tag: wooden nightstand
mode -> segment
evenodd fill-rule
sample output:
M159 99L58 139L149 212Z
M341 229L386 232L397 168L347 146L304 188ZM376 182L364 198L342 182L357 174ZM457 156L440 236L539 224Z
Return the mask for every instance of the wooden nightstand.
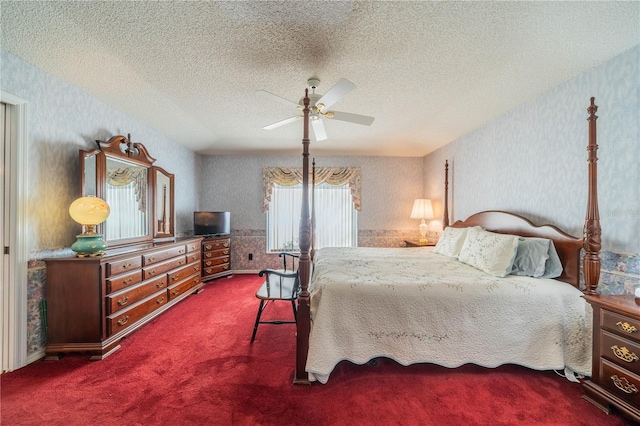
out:
M430 242L426 244L421 244L420 245L419 240L405 240L406 247L432 247L436 245L436 243L434 242Z
M584 398L609 414L612 406L618 409L621 414L640 423L640 307L635 301L634 296L626 296L584 295L585 299L593 306L593 337L592 370L591 379L584 382Z

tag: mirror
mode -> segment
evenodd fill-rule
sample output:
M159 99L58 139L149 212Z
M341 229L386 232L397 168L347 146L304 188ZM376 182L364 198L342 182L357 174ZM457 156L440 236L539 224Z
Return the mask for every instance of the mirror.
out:
M174 175L167 172L162 168L153 166L151 173L154 191L155 191L153 209L153 215L154 219L153 223L154 231L153 235L155 239L174 238Z
M82 195L95 195L105 200L110 205L111 213L105 222L98 226L97 232L102 233L109 248L113 248L148 243L154 238L167 239L174 237L174 202L173 175L158 167L151 166L155 160L151 157L142 143L132 143L129 136L115 136L107 141L96 141L99 148L91 151L80 151L80 159L82 186Z

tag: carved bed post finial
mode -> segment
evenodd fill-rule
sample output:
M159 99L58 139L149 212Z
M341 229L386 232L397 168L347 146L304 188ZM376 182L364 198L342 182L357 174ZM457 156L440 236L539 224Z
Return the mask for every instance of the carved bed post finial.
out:
M448 164L448 160L445 160L445 188L444 201L443 224L443 229L449 226L448 200L448 171L449 167Z
M583 269L585 284L585 294L597 294L601 266L599 254L601 249L601 230L599 218L597 190L597 154L598 146L596 142L596 121L598 117L595 114L598 108L595 104L595 98L592 96L590 105L587 110L589 114L588 120L589 124L589 140L587 148L588 154L588 195L587 208L584 226L584 244Z
M311 261L309 251L311 236L311 223L309 217L308 187L309 183L309 112L309 104L308 89L305 89L304 106L303 114L304 126L302 143L303 147L303 185L301 218L299 228L299 237L300 255L298 267L300 284L300 292L298 297L296 347L296 368L294 378L294 384L310 384L306 370L306 363L309 345L310 321L310 296L308 289Z

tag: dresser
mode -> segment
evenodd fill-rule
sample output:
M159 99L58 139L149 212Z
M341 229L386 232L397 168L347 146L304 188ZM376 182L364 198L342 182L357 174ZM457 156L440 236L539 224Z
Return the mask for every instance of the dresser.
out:
M584 398L609 414L614 406L621 414L640 423L640 307L635 301L634 296L625 296L585 295L584 297L593 306L593 349L592 374L591 379L584 382Z
M231 241L229 236L222 236L218 237L209 237L202 240L202 277L203 281L211 280L217 278L228 276L232 274L230 267L231 247Z
M203 286L201 271L201 237L151 244L147 248L130 250L113 255L108 253L100 257L77 257L45 259L47 268L46 297L47 338L46 359L59 359L61 354L73 352L89 353L92 359L102 359L119 348L121 339L145 324L194 292L199 292Z

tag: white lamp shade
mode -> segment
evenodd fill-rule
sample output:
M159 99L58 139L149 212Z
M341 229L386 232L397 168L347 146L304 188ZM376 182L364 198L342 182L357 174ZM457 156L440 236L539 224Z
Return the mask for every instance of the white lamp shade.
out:
M110 211L109 205L103 199L93 196L84 196L73 201L69 208L69 213L73 220L82 225L97 225L103 222L108 218Z
M430 199L415 199L414 203L410 218L413 219L432 219L434 216L432 207Z

